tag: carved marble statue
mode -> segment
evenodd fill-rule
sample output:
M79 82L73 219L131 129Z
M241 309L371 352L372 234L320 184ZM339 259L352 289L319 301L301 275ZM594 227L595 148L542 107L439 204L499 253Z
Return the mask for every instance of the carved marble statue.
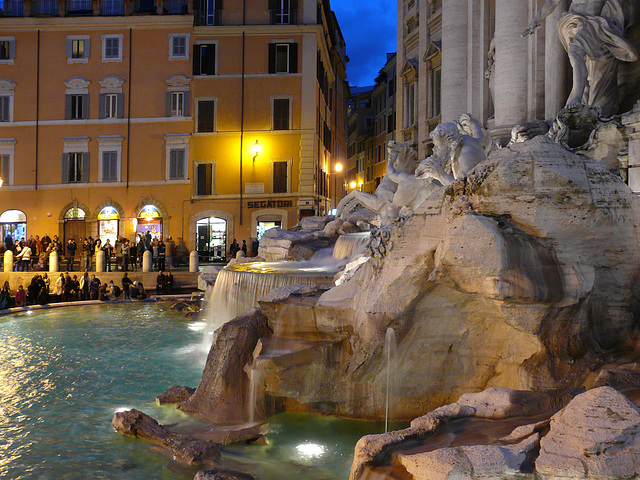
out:
M609 116L617 113L619 101L618 68L620 62L635 62L638 58L636 47L624 38L625 31L634 17L633 9L638 8L636 0L573 0L567 13L563 15L558 23L558 34L568 55L573 71L573 86L567 102L568 107L582 104L599 107L603 116ZM542 21L556 9L561 0L547 0L524 31L523 36L530 34L540 27Z
M477 120L473 119L469 114L463 114L457 122L448 122L438 125L430 134L434 144L433 155L422 161L417 168L415 172L416 177L426 180L430 179L435 180L441 184L446 186L465 177L477 164L486 159L487 154L491 147L491 137L482 127Z
M381 218L381 225L389 225L401 215L408 216L412 210L420 204L432 190L425 191L425 183L414 175L416 164L417 154L413 148L407 144L390 141L388 145L389 158L386 173L373 195L355 189L342 199L337 208L337 216L342 216L347 214L357 206L361 205L379 214Z

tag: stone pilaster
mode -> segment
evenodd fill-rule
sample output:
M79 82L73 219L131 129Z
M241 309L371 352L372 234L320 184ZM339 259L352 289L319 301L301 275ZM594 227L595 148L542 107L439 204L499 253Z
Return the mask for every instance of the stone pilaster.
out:
M557 32L557 25L560 18L567 8L567 4L566 0L562 0L554 12L546 19L545 32L545 119L551 119L556 117L558 113L565 105L568 95L568 80L569 68L568 56L559 39Z
M441 88L442 96L442 122L454 121L467 110L467 80L468 50L468 0L443 0L442 11L442 84Z

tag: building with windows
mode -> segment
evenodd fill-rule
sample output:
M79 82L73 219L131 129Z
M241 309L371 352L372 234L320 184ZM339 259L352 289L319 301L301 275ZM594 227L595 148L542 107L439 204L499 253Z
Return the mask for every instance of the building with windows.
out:
M396 53L387 53L387 61L375 80L375 85L366 87L353 87L351 99L348 110L348 136L349 168L347 174L347 190L357 188L368 193L374 193L385 174L388 158L387 145L389 141L396 139L396 108L395 104L396 92Z
M207 258L223 258L228 250L227 239L251 239L270 226L292 227L301 216L325 213L329 196L327 171L346 154L346 48L328 0L248 0L244 2L205 0L3 0L0 10L0 171L4 183L0 189L0 236L57 235L63 239L91 236L105 239L120 236L133 239L138 232L184 240L190 250L196 248Z

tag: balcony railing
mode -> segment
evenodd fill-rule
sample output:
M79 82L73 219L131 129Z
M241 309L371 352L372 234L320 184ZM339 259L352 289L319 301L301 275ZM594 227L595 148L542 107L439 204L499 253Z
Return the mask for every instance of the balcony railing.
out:
M100 15L124 15L124 0L101 0L100 5Z
M30 15L59 15L58 6L58 0L32 0L31 6Z
M168 14L188 14L188 4L187 0L163 0L163 13Z
M5 16L18 17L24 15L24 5L23 0L5 0L0 2L0 16Z
M156 13L156 5L155 0L134 0L134 13Z
M92 0L67 0L67 4L66 6L68 15L92 15L93 11Z

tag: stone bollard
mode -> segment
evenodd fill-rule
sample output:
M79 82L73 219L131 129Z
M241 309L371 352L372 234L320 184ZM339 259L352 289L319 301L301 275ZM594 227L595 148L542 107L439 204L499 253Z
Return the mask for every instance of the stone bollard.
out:
M11 250L7 250L4 254L4 272L11 272L13 269L13 253Z
M189 272L198 272L199 270L199 261L198 252L194 250L190 252L189 261Z
M147 250L146 250L143 255L143 259L142 270L144 272L151 272L152 270L153 255L151 251Z
M59 271L59 256L57 251L52 251L49 256L49 272L54 272L54 273Z
M104 272L105 262L105 252L101 250L99 250L96 254L96 267L95 271L98 272Z

